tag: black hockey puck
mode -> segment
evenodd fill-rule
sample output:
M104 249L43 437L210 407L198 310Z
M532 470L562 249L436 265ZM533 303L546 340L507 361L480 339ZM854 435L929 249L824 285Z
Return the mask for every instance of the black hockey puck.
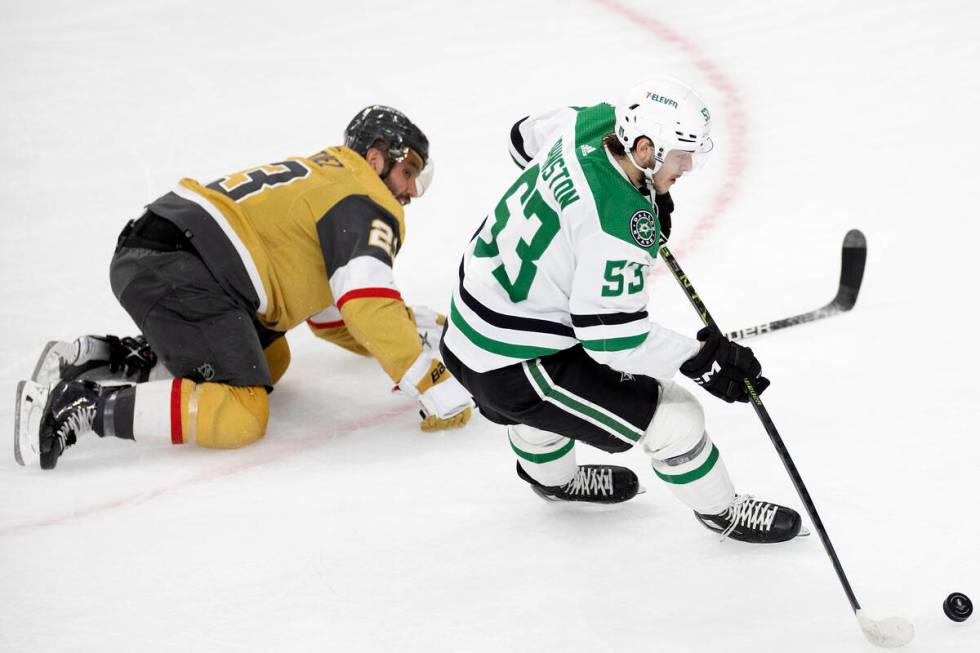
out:
M958 592L953 592L945 600L943 604L943 610L947 617L953 621L958 622L962 622L969 618L973 610L972 602L965 594Z

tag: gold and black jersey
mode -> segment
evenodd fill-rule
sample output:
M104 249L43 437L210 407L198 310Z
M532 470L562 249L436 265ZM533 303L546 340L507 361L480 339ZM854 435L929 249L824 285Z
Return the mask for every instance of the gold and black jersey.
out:
M185 177L174 190L149 205L148 210L180 226L224 289L254 308L260 324L277 331L287 331L306 320L316 334L354 351L373 355L396 383L421 352L418 336L393 279L392 266L405 234L403 209L380 178L361 156L345 147L334 147L306 158L298 157L232 173L205 185Z

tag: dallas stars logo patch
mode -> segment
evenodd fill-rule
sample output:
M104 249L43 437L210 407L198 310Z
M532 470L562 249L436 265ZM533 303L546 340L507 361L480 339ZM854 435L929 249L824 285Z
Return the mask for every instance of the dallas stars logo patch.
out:
M633 238L637 244L644 248L649 248L655 244L656 234L656 228L654 216L649 211L643 210L639 210L632 215L630 222L630 231Z

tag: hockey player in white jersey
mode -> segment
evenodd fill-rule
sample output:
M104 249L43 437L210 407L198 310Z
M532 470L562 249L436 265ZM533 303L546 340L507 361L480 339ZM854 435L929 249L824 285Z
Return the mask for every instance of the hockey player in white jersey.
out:
M710 113L699 96L682 81L659 76L629 89L614 108L607 104L562 109L519 121L511 131L511 155L523 171L488 215L465 251L441 349L448 368L472 394L485 417L506 427L520 477L545 499L610 503L631 499L638 491L638 478L627 467L576 464L576 441L617 453L638 445L651 457L653 470L706 527L743 542L779 542L799 534L802 521L795 510L736 493L718 449L707 433L700 401L672 379L679 370L713 395L729 402L749 400L742 379L748 375L760 393L769 385L753 352L705 328L693 339L650 321L646 283L661 238L670 235L671 185L702 162L712 148Z

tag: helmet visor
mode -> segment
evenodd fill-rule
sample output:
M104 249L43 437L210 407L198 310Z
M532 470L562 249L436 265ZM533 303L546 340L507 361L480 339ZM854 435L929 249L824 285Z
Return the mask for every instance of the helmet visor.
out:
M434 163L432 157L430 156L424 167L423 167L415 181L418 193L418 197L421 197L431 185L434 175Z
M393 163L402 163L406 165L412 176L416 189L416 193L415 197L421 197L430 186L434 175L434 169L431 155L423 164L423 159L421 155L412 148L404 148L404 150L399 151L397 156L393 157Z
M710 137L705 137L694 149L682 148L673 148L666 152L662 159L662 164L666 167L672 167L677 169L681 172L690 173L698 170L706 164L714 147L713 142Z

